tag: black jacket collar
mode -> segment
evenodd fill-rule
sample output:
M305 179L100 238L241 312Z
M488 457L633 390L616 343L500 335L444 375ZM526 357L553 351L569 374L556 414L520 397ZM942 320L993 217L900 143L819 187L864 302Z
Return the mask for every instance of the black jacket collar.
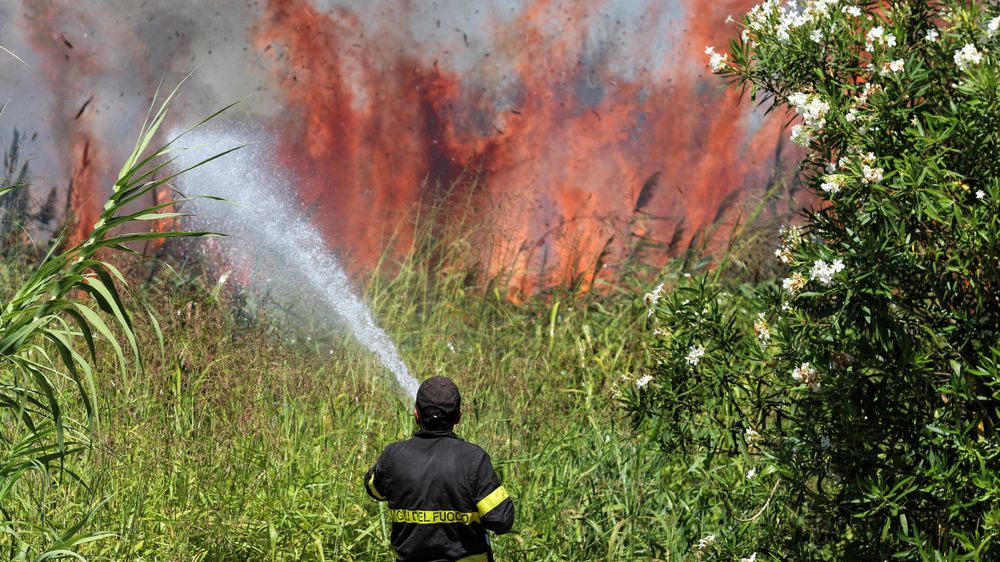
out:
M444 437L457 438L457 436L451 429L429 429L421 428L414 433L414 437L421 438L440 438Z

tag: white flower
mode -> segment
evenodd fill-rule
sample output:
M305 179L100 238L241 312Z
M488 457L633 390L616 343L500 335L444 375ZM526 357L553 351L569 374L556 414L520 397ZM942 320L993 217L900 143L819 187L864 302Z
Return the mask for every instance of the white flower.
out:
M814 94L808 94L801 92L795 92L788 96L788 103L795 109L798 114L802 116L805 124L810 127L821 128L825 125L826 120L825 118L830 109L830 105L818 95Z
M823 42L823 35L822 30L817 28L810 32L810 39L814 42L818 44Z
M686 362L692 366L698 365L702 356L704 356L705 352L705 348L702 346L691 346L688 354L686 357Z
M964 70L971 64L979 64L982 60L982 54L977 50L976 46L970 43L963 46L963 48L954 52L954 61L960 70Z
M652 315L663 291L663 283L660 283L654 288L652 292L648 293L644 296L644 302L649 308L647 315L648 317Z
M716 535L711 534L699 539L696 550L700 551L704 551L710 548L716 541Z
M842 8L843 12L848 14L854 17L861 17L861 9L856 6L846 6Z
M831 440L830 440L829 436L823 436L821 437L821 441L820 443L821 447L825 449L830 448L831 444Z
M834 276L845 269L845 267L841 259L835 259L832 263L828 264L823 260L817 260L814 264L810 273L810 279L818 281L822 285L827 287L831 285Z
M704 52L709 58L708 65L711 70L716 73L721 71L727 67L727 53L716 53L714 47L708 45Z
M449 350L451 353L455 353L457 352L455 347L451 341L447 341L447 346Z
M847 121L852 123L857 119L858 115L858 110L855 108L851 108L845 116L845 118Z
M814 368L812 368L808 362L803 362L801 366L793 370L792 374L792 378L796 381L802 384L806 384L814 391L818 391L821 386L819 380L819 372Z
M222 286L220 285L224 285L227 281L231 273L230 271L227 271L221 275L218 280L217 285Z
M863 164L862 167L863 181L867 184L874 184L879 183L882 181L884 174L884 170L881 168L871 166L867 164Z
M752 468L747 471L746 476L747 479L753 479L757 474L757 470L756 468Z
M745 438L748 446L752 446L756 444L761 438L760 433L751 428L747 427L745 431Z
M756 559L757 553L755 552L748 557L740 558L740 562L756 562Z
M874 26L866 35L866 49L870 51L873 49L875 44L891 47L895 47L897 42L895 36L891 33L886 33L882 26Z
M939 37L939 31L935 28L931 28L926 31L925 40L929 42L936 42Z
M880 42L884 40L884 29L880 26L876 26L871 28L866 35L866 49L870 51L876 41Z
M822 178L823 180L820 186L821 190L832 196L839 192L847 183L847 177L841 174L828 174Z
M987 25L987 34L991 39L995 35L1000 27L1000 15L990 20Z
M783 279L783 287L789 294L793 294L805 286L806 280L801 273L796 272L789 278Z
M978 201L984 199L986 194L983 190L980 189L976 191L975 195Z
M904 71L904 61L900 58L889 63L889 70L894 73Z
M634 381L637 388L642 388L646 386L654 378L650 375L646 375Z
M766 348L771 336L770 328L763 313L759 313L757 319L754 323L753 328L762 348Z
M808 94L801 92L794 92L788 96L788 103L794 107L802 106L808 102Z
M792 127L790 137L792 142L801 147L808 147L811 140L810 134L811 129L801 124L797 124Z

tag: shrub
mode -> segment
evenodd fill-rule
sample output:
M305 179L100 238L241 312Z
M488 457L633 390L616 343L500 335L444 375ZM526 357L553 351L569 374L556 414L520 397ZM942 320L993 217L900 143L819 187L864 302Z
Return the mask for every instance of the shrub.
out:
M702 530L720 536L710 547L694 548L699 557L719 553L777 559L977 559L998 557L1000 462L998 370L1000 363L1000 106L1000 13L997 6L976 2L855 3L815 0L797 4L771 1L756 6L739 23L742 33L723 54L707 48L710 67L754 100L794 112L791 139L805 148L799 175L817 199L800 226L784 229L775 256L787 270L785 278L750 287L729 287L707 275L650 295L654 345L662 355L658 366L623 396L638 425L653 434L666 453L704 461L703 472L732 485L713 489L721 515Z

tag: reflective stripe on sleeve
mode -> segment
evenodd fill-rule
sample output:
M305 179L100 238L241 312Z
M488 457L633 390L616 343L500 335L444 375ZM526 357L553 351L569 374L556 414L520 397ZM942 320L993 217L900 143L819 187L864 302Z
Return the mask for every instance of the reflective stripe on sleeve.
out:
M374 478L375 476L373 471L372 475L367 484L369 489L377 499L381 500L386 500L386 497L377 490L374 484Z
M468 525L480 521L479 513L444 510L433 511L421 510L391 509L390 514L393 523L430 524L463 524Z
M477 503L478 514L483 517L510 496L502 485Z

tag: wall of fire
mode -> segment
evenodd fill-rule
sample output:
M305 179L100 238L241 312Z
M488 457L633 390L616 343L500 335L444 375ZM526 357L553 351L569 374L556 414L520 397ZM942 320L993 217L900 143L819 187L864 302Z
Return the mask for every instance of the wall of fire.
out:
M0 126L5 136L16 128L37 138L25 147L38 189L59 186L79 216L80 229L88 228L137 132L160 78L171 85L195 69L172 116L174 126L193 122L229 101L244 100L227 118L274 138L273 162L296 177L297 196L335 248L356 271L374 262L392 233L401 248L411 234L416 204L439 203L444 223L472 208L478 231L471 233L486 272L515 271L522 289L591 276L599 256L612 271L638 239L666 243L679 236L684 244L698 230L767 185L780 146L782 117L767 117L709 73L705 65L705 45L724 46L739 30L725 20L750 8L754 1L640 0L180 0L148 2L129 0L16 0L0 3L0 41L30 65L0 56L0 97L10 102Z

